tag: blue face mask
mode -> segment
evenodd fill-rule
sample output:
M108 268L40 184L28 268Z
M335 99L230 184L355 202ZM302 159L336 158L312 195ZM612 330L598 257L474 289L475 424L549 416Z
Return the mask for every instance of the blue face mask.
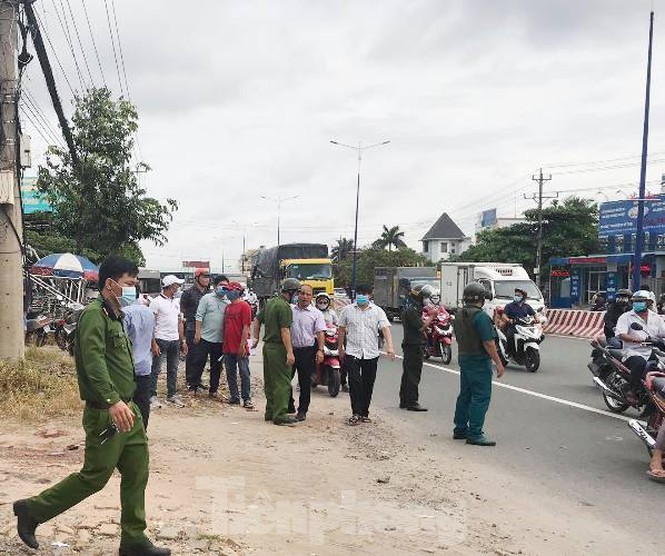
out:
M517 295L515 296L514 297L514 301L518 303L522 302L524 297Z
M234 301L240 298L241 294L240 292L236 291L230 291L226 290L225 292L226 296L229 301Z
M222 297L228 295L229 292L225 289L223 287L219 286L220 287L217 287L215 291L218 296Z
M136 294L137 292L136 287L122 287L122 293L120 299L119 297L119 302L122 307L128 306L134 303L137 299Z
M358 294L356 297L356 303L359 305L365 305L369 304L369 296L365 294Z
M643 312L647 310L647 302L645 301L637 301L633 302L633 308L635 312L640 313L638 312Z

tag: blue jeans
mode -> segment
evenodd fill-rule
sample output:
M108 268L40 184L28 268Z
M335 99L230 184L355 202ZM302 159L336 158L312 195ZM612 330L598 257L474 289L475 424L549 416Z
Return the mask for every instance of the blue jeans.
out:
M250 374L248 357L241 357L237 354L231 354L227 353L223 355L226 368L227 378L231 401L240 401L237 380L237 369L240 372L242 400L245 402L251 400L250 389Z
M160 355L153 357L151 372L151 377L152 381L151 388L151 396L157 396L157 380L161 370L164 358L166 358L167 364L167 397L175 395L177 388L177 373L179 362L180 344L179 340L168 341L166 340L156 339L156 342L160 349Z

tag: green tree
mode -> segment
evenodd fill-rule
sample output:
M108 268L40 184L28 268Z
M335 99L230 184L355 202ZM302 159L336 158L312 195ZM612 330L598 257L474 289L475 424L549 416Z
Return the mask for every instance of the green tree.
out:
M406 247L406 244L402 238L404 237L405 233L399 230L399 226L394 226L390 228L383 224L383 231L380 237L371 245L375 248L382 249L388 248L388 251L392 251L393 246L398 249Z
M354 243L352 239L345 238L341 238L337 240L336 246L335 244L331 251L331 256L333 260L337 261L341 261L346 260L349 255L353 250L354 246Z
M432 264L427 258L411 249L407 247L392 251L388 251L383 248L367 247L360 250L357 256L356 273L356 284L373 284L374 280L374 270L376 267L409 266L431 266ZM352 262L351 257L345 261L341 262L338 266L335 278L336 284L341 287L346 287L351 285L352 279Z
M561 202L555 201L549 206L543 209L543 253L542 258L544 267L551 257L589 254L599 251L598 234L598 208L594 200L570 197ZM532 272L536 262L536 246L538 230L538 213L536 209L531 209L524 212L527 222L514 225L506 228L486 230L479 234L475 245L460 255L450 260L485 262L489 261L522 263L528 271Z
M143 264L143 256L139 246L140 240L150 240L160 246L167 242L166 234L177 206L176 200L168 199L163 203L146 195L146 190L139 185L136 171L146 171L150 168L143 162L132 168L131 159L134 143L133 134L138 130L138 115L132 103L122 99L114 100L107 88L87 90L85 94L74 97L75 110L72 120L72 132L80 164L74 168L69 151L55 146L48 147L46 166L40 166L37 187L54 209L54 230L58 235L74 240L74 251L81 253L86 249L95 251L103 256L113 253L122 253Z

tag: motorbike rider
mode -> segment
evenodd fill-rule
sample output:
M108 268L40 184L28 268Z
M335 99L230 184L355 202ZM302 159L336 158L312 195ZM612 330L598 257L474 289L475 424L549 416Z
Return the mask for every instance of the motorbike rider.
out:
M338 317L336 312L331 306L331 298L327 293L323 292L319 292L315 298L315 304L317 308L323 313L324 320L327 326L333 325L337 327L338 321Z
M423 361L423 345L425 341L425 332L433 317L422 318L424 303L434 292L430 285L418 285L411 289L407 298L403 321L404 338L402 343L403 353L403 371L399 395L400 399L400 408L412 411L428 411L418 403L418 389L422 371Z
M652 347L643 345L648 338L661 339L665 338L665 323L662 318L650 309L654 302L649 291L639 290L632 295L632 309L622 314L618 319L615 331L616 337L624 342L624 353L623 362L631 371L629 402L634 404L637 400L636 394L639 389L646 370L647 361L654 358ZM631 326L635 324L639 325L638 330Z
M512 302L507 304L501 317L501 324L505 327L507 348L511 354L514 350L515 324L516 320L530 316L537 322L541 321L539 317L531 306L526 302L527 298L527 292L520 288L515 288L514 293L514 298Z
M633 293L627 289L621 289L617 291L614 302L610 304L604 317L604 334L607 340L615 336L615 327L620 316L631 309L630 300Z

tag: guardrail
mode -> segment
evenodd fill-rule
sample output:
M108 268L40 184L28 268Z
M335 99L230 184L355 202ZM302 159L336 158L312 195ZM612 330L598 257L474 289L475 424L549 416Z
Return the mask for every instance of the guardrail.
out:
M573 336L583 338L592 338L603 333L603 322L605 311L572 310L564 309L547 309L545 313L548 320L544 328L544 332L549 335L568 336Z

